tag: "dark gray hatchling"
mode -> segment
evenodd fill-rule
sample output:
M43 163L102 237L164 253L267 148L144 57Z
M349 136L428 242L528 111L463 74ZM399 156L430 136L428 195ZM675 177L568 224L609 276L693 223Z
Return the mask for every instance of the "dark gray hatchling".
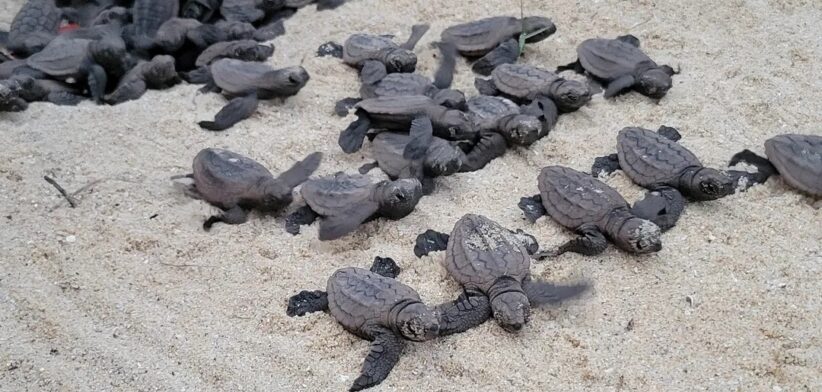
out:
M343 151L347 153L354 153L360 149L368 131L373 128L407 132L410 128L412 120L419 117L428 117L433 125L433 135L448 140L473 140L476 135L474 127L467 115L459 110L453 110L438 104L427 96L415 95L417 96L394 96L365 99L355 105L357 118L344 130L340 134L338 142ZM423 142L413 146L416 152L409 151L407 157L422 155L428 146ZM411 135L423 141L430 141L430 135Z
M256 111L260 99L286 98L297 94L306 84L310 78L306 70L302 66L288 67L275 70L266 64L258 62L250 62L232 59L221 59L216 61L209 66L198 69L197 77L202 77L199 81L206 82L205 91L219 91L230 99L229 103L216 115L214 121L202 121L198 123L204 129L214 131L221 131L229 128L240 121L248 118Z
M179 51L184 48L186 43L190 42L196 47L202 49L212 44L216 41L220 41L225 39L225 34L214 26L210 25L205 25L195 19L187 18L179 18L175 17L168 20L158 29L154 39L154 45L165 53L171 54Z
M567 242L555 250L541 252L538 257L554 257L569 251L589 256L599 254L607 247L608 238L620 248L628 252L641 254L661 251L660 228L652 222L633 215L626 200L613 188L587 174L563 166L549 166L542 169L538 178L539 195L522 198L519 205L528 220L534 222L541 216L546 214L559 224L580 234L581 237Z
M310 312L327 311L344 329L357 336L372 342L370 352L366 357L359 375L349 390L357 391L375 386L384 381L398 362L407 341L421 342L433 339L438 336L439 322L436 312L422 302L418 292L394 279L382 276L364 269L349 267L337 270L327 281L326 292L316 291L299 293L296 297L312 294L311 303L295 313L289 307L289 315L303 315ZM295 302L292 297L289 303Z
M35 82L33 78L29 77L27 78L22 78L4 79L0 80L0 112L20 112L26 110L28 107L28 101L21 96L21 91L31 88L31 85Z
M105 96L105 102L113 105L132 100L139 99L149 88L156 89L161 89L168 88L180 81L175 70L175 62L174 58L168 55L159 55L154 57L151 61L141 61L124 76L119 82L115 90Z
M415 72L417 58L413 50L417 43L428 30L429 25L414 25L411 35L406 43L399 45L394 42L391 37L365 34L354 34L347 39L343 45L342 59L347 64L359 69L368 61L376 61L381 62L389 73L400 72Z
M519 39L522 34L528 36L525 43L534 43L544 40L556 31L556 27L550 19L542 17L526 17L522 19L504 16L492 17L453 26L446 29L440 34L443 42L453 44L458 52L467 58L479 58L472 67L474 71L483 75L489 75L498 66L509 63L515 63L520 54Z
M249 211L254 210L264 213L275 213L287 207L293 200L293 189L306 181L318 167L323 155L318 152L310 154L304 159L276 177L267 169L255 160L228 150L215 148L208 148L199 152L193 160L193 174L172 177L172 179L187 178L193 179L193 184L186 189L186 194L193 198L203 200L221 209L222 213L208 218L202 226L208 231L214 223L239 224L246 222Z
M61 9L56 6L55 0L27 0L15 16L11 24L8 37L7 48L14 53L24 57L37 53L56 37L65 15Z
M128 26L124 34L130 44L139 51L144 52L148 51L154 47L155 36L160 27L168 20L179 15L180 1L156 0L135 0L131 9L132 19L132 25Z
M630 89L634 89L642 94L655 99L660 99L664 97L672 86L672 76L679 72L667 65L658 65L639 48L639 39L631 35L626 35L611 39L596 38L583 41L577 48L578 60L568 65L559 67L557 72L568 69L581 73L585 72L607 85L604 95L607 99L613 97Z
M584 83L574 80L565 79L550 71L535 66L524 64L505 64L494 69L490 79L478 79L474 82L481 94L490 95L503 95L519 102L530 102L539 97L548 97L554 102L559 110L563 112L575 111L589 102L591 98L590 88Z
M103 97L108 77L105 69L120 69L126 67L121 63L127 59L125 44L119 39L88 40L59 37L50 42L43 50L26 59L26 66L58 80L76 79L85 82L92 97L96 102L101 102Z
M306 205L289 216L286 223L286 229L289 233L298 234L300 226L310 224L319 217L319 239L323 241L338 239L354 231L364 222L375 217L383 217L394 220L401 219L412 212L422 196L422 186L416 178L374 182L371 177L359 174L348 174L340 172L333 175L312 179L303 184L299 191Z
M193 19L203 23L206 23L212 20L219 10L223 0L188 0L183 3L180 12L181 17L184 18Z
M223 0L220 8L220 12L223 18L228 21L235 21L249 23L254 23L264 18L267 11L275 11L285 5L282 0Z
M766 158L759 156L748 149L734 155L729 165L732 166L742 162L756 166L759 176L751 181L751 183L764 183L771 175L780 174L787 184L816 198L822 197L822 136L806 134L782 134L766 140L765 145Z
M388 73L386 68L381 62L373 61L367 61L363 67L361 74L361 83L360 95L363 99L383 97L420 95L427 96L433 99L436 104L452 109L461 110L465 108L465 95L461 91L448 88L441 88L425 76L415 73ZM347 114L347 107L345 112L338 110L338 114ZM346 99L345 102L352 103L351 99Z
M673 228L685 207L685 199L703 201L719 199L735 192L737 180L727 173L711 168L704 167L696 156L689 150L678 142L679 134L675 129L662 126L660 133L637 127L628 127L621 130L617 137L617 158L616 165L611 165L607 170L595 163L591 171L596 175L617 168L621 168L633 182L651 191L644 201L637 202L633 209L633 214L656 223L663 231ZM608 161L608 157L601 157L598 162Z
M520 231L514 232L481 215L467 214L459 220L448 238L444 264L447 271L463 288L464 292L453 303L442 305L436 308L441 314L439 336L462 332L481 324L492 317L508 332L519 332L529 320L531 307L557 303L578 296L590 286L583 282L566 285L558 285L533 279L530 271L531 255L539 248L534 238Z
M524 113L520 106L506 98L480 95L472 98L467 101L468 112L476 130L480 132L487 131L499 132L510 145L529 146L547 134L547 130L543 130L542 123L538 117L531 114Z
M224 58L228 58L246 61L253 61L260 62L265 60L272 56L275 50L273 45L262 45L254 40L237 40L235 41L225 41L215 43L205 49L197 58L195 62L195 67L203 67L209 65L215 61Z

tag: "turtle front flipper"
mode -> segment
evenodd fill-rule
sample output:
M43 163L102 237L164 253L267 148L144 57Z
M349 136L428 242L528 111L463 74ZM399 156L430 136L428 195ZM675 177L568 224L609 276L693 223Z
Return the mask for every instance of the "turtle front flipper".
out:
M327 293L322 291L310 291L304 290L299 293L289 298L286 313L289 317L302 316L309 313L328 310L328 302Z
M432 252L446 250L450 235L429 229L423 233L418 235L415 242L415 246L413 250L414 254L419 258L427 255Z
M492 79L488 79L476 78L474 84L475 87L481 96L482 95L495 96L500 94L500 93Z
M537 117L541 123L541 130L539 138L543 137L549 134L556 124L558 120L559 110L555 102L550 98L542 96L537 98L529 104L521 107L521 113L532 115Z
M676 142L680 140L682 137L678 130L675 128L663 125L659 127L657 133L660 135L668 139Z
M629 34L625 35L624 35L616 37L616 40L621 41L627 43L632 46L639 48L640 46L640 41L636 36Z
M503 156L507 148L507 143L504 137L500 134L496 132L485 132L480 135L480 140L466 153L459 171L462 172L471 172L479 170L486 166L490 162L498 157Z
M367 355L363 364L360 376L356 379L350 389L350 391L358 391L372 387L382 382L389 374L398 361L405 345L404 340L389 329L384 327L374 327L370 333L374 337L369 354Z
M310 225L320 216L307 205L301 207L286 217L285 229L289 234L296 235L300 233L300 227L304 225Z
M284 185L288 190L289 195L292 189L306 181L318 168L322 160L323 154L320 152L314 152L305 157L302 161L296 163L290 168L278 176L276 180Z
M477 60L472 67L472 70L476 73L485 76L490 76L494 69L503 64L511 64L516 63L519 55L519 46L516 40L510 39L503 42L484 56Z
M638 217L652 222L660 227L661 231L666 231L675 226L684 209L685 203L685 199L679 191L670 187L661 187L650 192L645 195L644 199L636 202L631 210L632 214Z
M370 119L366 113L362 112L357 113L358 118L354 121L344 130L339 134L338 143L344 152L349 154L359 151L367 133L371 125Z
M96 103L102 103L105 93L105 89L107 82L107 75L104 68L98 64L94 63L89 63L86 68L87 76L87 82L90 94Z
M568 285L556 285L551 283L535 280L528 278L523 283L523 290L532 306L538 306L548 304L557 304L561 302L578 296L585 292L590 288L590 284L584 282Z
M411 34L406 42L400 45L401 48L406 50L413 51L415 47L419 41L425 34L429 30L430 26L426 24L413 25Z
M226 210L222 214L209 217L203 224L204 230L209 231L214 223L221 222L232 225L241 224L247 222L248 212L240 206L235 206Z
M452 84L456 66L456 59L458 52L456 47L453 43L447 42L441 42L437 44L442 55L439 67L435 73L433 84L439 89L448 89Z
M326 241L338 239L354 231L366 220L376 213L379 207L376 203L368 201L363 201L334 216L327 216L321 219L319 226L318 238L322 241Z
M584 74L585 70L578 58L577 60L571 63L557 67L555 72L558 73L568 70L570 70L576 73L580 74Z
M358 103L363 100L360 98L348 97L340 100L335 103L335 107L334 111L336 115L340 117L344 117L348 115L350 109L354 107Z
M487 296L482 293L465 291L456 300L439 305L437 305L434 309L439 321L439 336L445 336L466 331L480 325L491 318L492 312L490 302Z
M388 75L388 72L386 67L382 62L373 60L368 60L364 62L360 72L360 79L362 84L367 85L372 85L378 83Z
M608 175L616 171L621 169L619 161L618 154L614 153L609 155L595 158L594 162L591 169L591 172L594 177L598 177L601 175Z
M431 120L428 116L417 116L412 120L409 132L410 140L406 145L403 152L403 158L414 161L424 158L433 140L433 126Z
M114 105L128 101L138 99L147 91L147 86L144 80L140 79L136 79L119 86L111 93L105 96L104 101L110 105Z
M777 169L773 165L767 158L760 156L749 150L745 149L732 157L728 165L732 167L740 163L745 163L757 167L757 173L735 170L730 170L726 173L731 176L736 184L744 190L752 186L752 185L765 183L771 176L779 174Z
M572 252L587 256L592 256L600 254L607 248L608 242L603 233L594 225L586 224L577 229L581 237L569 241L559 247L555 250L544 251L536 254L534 258L541 259L552 257L556 257L567 252Z
M239 122L250 117L257 109L259 101L256 94L250 94L243 96L234 98L216 114L214 121L202 121L198 123L201 128L212 131L222 131L227 129Z
M631 88L635 85L636 81L635 77L631 75L623 75L609 83L604 93L604 98L611 98L621 94Z
M541 217L547 214L546 210L542 203L541 195L538 194L530 197L522 197L519 202L518 206L523 212L526 218L529 222L534 223Z

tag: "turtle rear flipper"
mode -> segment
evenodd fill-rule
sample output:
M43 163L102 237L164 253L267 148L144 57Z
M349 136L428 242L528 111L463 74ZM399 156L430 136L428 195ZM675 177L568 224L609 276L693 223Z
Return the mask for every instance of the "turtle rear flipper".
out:
M335 215L322 218L320 222L318 237L321 241L325 241L338 239L354 231L366 220L376 213L378 209L378 204L368 201L363 201Z
M531 305L536 306L547 304L556 304L561 302L578 296L586 291L590 288L590 284L584 282L570 285L556 285L551 283L529 279L526 279L523 283L523 290L528 298Z
M362 368L360 376L356 379L349 390L352 391L358 391L369 388L382 382L389 374L393 368L398 362L405 344L404 340L388 328L382 327L375 327L373 331L370 331L374 338L370 351L366 358Z
M471 69L480 75L489 76L495 68L503 64L515 64L519 55L519 47L517 41L513 39L510 39L502 43L487 54L475 62Z
M429 117L425 116L418 116L413 119L411 125L409 133L410 139L403 152L403 158L410 160L418 160L424 158L428 149L433 141L433 126Z
M239 122L250 117L257 109L259 102L256 94L250 94L243 96L234 98L216 114L214 121L202 121L198 123L201 128L212 131L222 131L227 129Z
M313 174L320 165L323 155L321 152L315 152L310 154L301 161L295 164L289 169L278 176L276 180L282 183L291 193L291 190L304 182Z
M481 293L463 292L456 300L439 305L434 308L439 320L439 336L445 336L466 331L480 325L492 317L492 312L490 302L487 296Z

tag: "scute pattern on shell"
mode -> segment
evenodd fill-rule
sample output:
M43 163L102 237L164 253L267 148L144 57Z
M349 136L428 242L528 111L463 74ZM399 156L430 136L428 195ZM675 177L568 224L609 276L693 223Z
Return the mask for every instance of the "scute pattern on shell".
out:
M765 142L766 155L779 172L786 182L798 189L818 197L822 196L822 136L810 135L787 134L774 137Z
M521 30L519 27L520 23L518 19L513 17L499 16L497 17L492 17L457 25L447 28L442 32L441 37L443 41L451 42L455 44L460 52L469 55L481 56L496 47L499 43Z
M387 315L394 306L403 301L420 301L419 295L411 288L393 279L387 278L360 268L349 267L337 270L328 280L327 287L329 310L332 316L349 331L359 335L366 333L367 326L382 324L387 320Z
M505 98L493 96L480 95L467 100L468 111L472 117L472 121L482 130L488 130L497 128L498 119L504 116L520 113L520 107L513 102Z
M201 151L195 156L193 166L194 179L198 190L206 200L213 203L239 201L240 197L247 196L250 189L264 179L273 177L268 169L252 159L228 150L213 148L208 148ZM212 199L211 195L218 196Z
M587 174L566 167L556 166L550 166L542 169L538 178L538 184L543 204L549 216L565 227L575 229L586 223L597 224L603 223L608 213L616 208L627 207L628 205L624 198L615 190L604 183Z
M391 73L384 77L375 87L373 91L375 97L390 96L425 95L431 93L434 87L429 79L421 75L414 73Z
M249 62L233 59L221 59L214 62L210 68L214 82L219 87L229 93L240 93L261 87L260 77L267 72L272 71L270 67L264 63L253 62Z
M419 95L407 96L383 97L368 99L362 101L355 106L360 108L371 114L389 114L403 115L414 114L422 112L427 108L435 104L433 100L428 97Z
M54 0L27 0L12 21L9 33L9 40L14 41L21 39L25 39L27 35L38 33L57 33L61 22L61 12L56 8Z
M598 38L587 40L580 44L577 49L579 60L585 70L599 78L610 81L624 75L633 73L637 64L646 61L653 63L651 59L640 49L622 41L614 39L606 39Z
M631 127L620 130L617 139L617 148L621 169L635 182L640 186L647 187L663 184L677 187L679 175L688 167L701 167L702 165L697 157L690 151L679 143L662 136L657 133L646 129Z
M43 50L33 55L26 60L27 65L52 76L69 76L79 73L80 68L87 56L89 45L92 40L82 39L56 38L49 43Z
M522 281L530 274L530 256L524 246L517 242L510 231L484 216L468 214L458 221L450 236L447 248L445 267L449 273L466 288L477 288L485 292L489 289L496 279L503 276L509 276Z
M143 34L152 37L160 27L164 23L169 19L178 15L180 3L179 1L157 0L136 0L132 9L132 16L134 21L135 31L138 34Z
M561 77L552 72L533 66L521 64L504 64L499 66L493 71L492 78L497 88L504 93L513 96L521 98L533 98L538 94L546 90L549 85Z
M387 37L364 34L352 34L345 42L343 46L343 61L349 64L357 65L366 60L374 59L377 53L384 49L399 46L393 40Z
M311 179L302 185L300 192L304 199L311 209L321 215L330 215L356 204L360 201L369 199L375 186L369 176L354 174L348 174L340 172L335 175Z

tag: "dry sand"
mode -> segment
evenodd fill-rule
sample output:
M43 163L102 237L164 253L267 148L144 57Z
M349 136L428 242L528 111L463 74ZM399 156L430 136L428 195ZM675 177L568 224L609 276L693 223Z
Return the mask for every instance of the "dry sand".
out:
M535 193L538 169L553 163L588 171L593 158L614 151L616 131L629 124L653 128L663 124L680 127L686 145L709 165L721 167L734 152L746 147L761 152L765 138L787 132L822 134L822 83L818 67L822 58L822 8L818 1L526 1L527 12L553 17L560 31L549 39L530 48L522 61L551 68L574 59L576 45L588 37L634 33L654 59L683 67L671 91L658 105L635 93L607 102L600 95L579 112L563 116L554 132L529 149L512 151L480 172L443 178L435 195L423 199L415 212L400 222L376 220L342 241L320 243L314 225L295 238L282 231L283 219L253 217L247 224L204 232L200 224L214 209L183 196L167 178L189 170L192 157L203 147L223 147L247 154L278 172L315 149L326 153L320 174L354 169L368 160L369 151L345 156L336 145L338 132L351 120L332 117L333 102L358 91L357 74L334 58L314 58L315 48L329 39L341 41L353 32L391 33L405 39L412 23L429 22L433 27L418 49L421 73L431 75L437 63L430 44L447 25L498 14L519 15L519 2L390 1L356 0L331 13L305 9L286 23L288 34L275 40L276 52L269 62L277 67L302 63L312 75L311 83L294 99L262 105L257 115L224 133L207 133L196 127L196 121L209 118L225 103L221 96L197 94L197 87L184 85L115 107L84 103L74 108L34 103L26 113L0 115L4 146L0 159L0 244L0 390L191 390L344 391L356 376L369 345L341 329L326 313L291 319L285 315L285 299L301 289L321 288L335 268L370 265L375 255L394 257L404 269L399 279L417 289L431 304L454 298L460 291L441 266L443 252L417 260L412 253L415 235L429 228L446 231L466 212L485 214L507 226L528 230L548 248L571 238L571 234L546 218L530 226L515 205L521 196ZM538 277L558 281L583 276L596 282L595 292L586 299L559 308L534 311L531 323L518 335L508 334L492 321L469 332L423 344L411 344L387 380L375 390L646 391L822 391L822 210L776 177L764 185L719 201L689 205L678 226L664 236L664 250L649 257L633 257L610 247L601 257L566 256L532 268ZM70 209L44 180L48 173L71 191L94 184L78 194L79 207ZM643 193L620 173L606 180L633 202ZM474 94L470 69L461 61L456 85ZM7 0L0 10L7 25L22 0Z

